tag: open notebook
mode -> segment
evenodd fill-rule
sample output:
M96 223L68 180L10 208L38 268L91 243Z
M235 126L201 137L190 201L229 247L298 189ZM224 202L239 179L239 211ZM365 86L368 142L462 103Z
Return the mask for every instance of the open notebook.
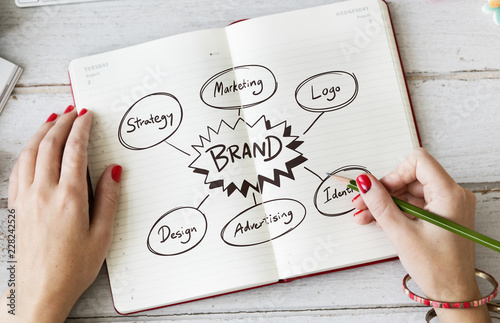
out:
M223 28L188 33L98 55L77 59L70 64L70 75L76 107L94 110L94 120L90 142L89 170L94 187L104 168L112 162L123 165L121 196L115 222L113 242L106 260L115 308L120 313L129 313L291 279L307 275L394 257L395 251L382 231L374 225L360 226L353 222L351 200L356 194L326 177L326 171L352 178L366 170L380 177L395 168L419 143L387 7L384 2L376 0L355 0L248 20Z

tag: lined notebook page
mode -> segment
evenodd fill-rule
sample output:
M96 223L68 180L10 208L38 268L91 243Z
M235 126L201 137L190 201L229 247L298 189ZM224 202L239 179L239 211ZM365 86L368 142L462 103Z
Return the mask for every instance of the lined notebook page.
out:
M401 71L396 48L387 14L385 4L376 0L359 0L251 20L227 28L234 66L253 64L264 66L276 75L278 91L272 98L256 106L244 109L244 117L251 124L264 116L273 126L286 122L296 139L304 143L293 149L287 149L284 144L291 139L281 135L283 150L278 157L268 161L256 160L258 174L269 174L271 170L286 171L287 162L296 160L290 179L282 176L278 186L265 181L262 188L265 213L278 219L270 226L271 234L281 278L289 278L391 257L395 255L395 251L382 231L374 225L360 226L354 223L351 200L356 194L326 177L326 171L353 178L366 170L380 177L393 169L418 145L418 141ZM263 131L250 133L253 141L262 143ZM255 69L253 76L245 75L247 79L265 77L265 72ZM283 130L278 127L266 132L278 138ZM252 100L250 96L242 98L242 103ZM298 155L303 156L307 161L297 160Z
M245 197L237 190L228 197L230 182L242 183L244 179L255 178L255 170L251 160L224 166L221 158L216 165L210 158L210 146L216 156L218 152L217 145L231 146L247 140L245 123L241 121L238 110L239 98L229 94L208 103L222 105L229 108L211 107L200 98L200 89L210 78L232 67L224 30L204 31L177 36L118 51L75 60L69 68L77 107L93 110L94 118L90 142L90 157L89 166L94 188L103 169L111 163L122 164L121 192L112 244L106 260L115 308L123 314L278 281L272 245L264 242L247 248L230 246L232 233L226 240L221 239L221 230L237 215L242 213L250 218L261 218L264 213L259 197L250 193ZM243 244L269 240L267 230L256 230L235 243ZM230 70L220 78L224 80L234 78ZM205 182L214 182L212 189ZM199 151L205 155L199 160Z

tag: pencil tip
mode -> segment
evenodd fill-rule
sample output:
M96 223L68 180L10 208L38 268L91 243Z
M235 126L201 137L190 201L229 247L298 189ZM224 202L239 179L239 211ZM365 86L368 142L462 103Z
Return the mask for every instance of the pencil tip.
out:
M344 177L332 174L333 173L326 173L331 177L336 180L344 184L348 185L353 180L345 177Z

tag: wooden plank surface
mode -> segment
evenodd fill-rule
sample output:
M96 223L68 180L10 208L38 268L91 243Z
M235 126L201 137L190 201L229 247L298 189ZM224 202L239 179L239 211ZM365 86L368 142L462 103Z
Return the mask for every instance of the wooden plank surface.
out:
M175 315L163 317L151 315L147 315L139 317L124 317L116 318L106 317L98 318L98 320L88 319L69 319L65 322L86 322L90 323L97 322L133 322L137 323L156 322L171 322L204 323L211 322L240 323L264 323L268 322L279 323L301 322L320 323L342 322L357 323L364 323L368 322L377 323L385 323L389 321L404 322L422 322L423 317L428 309L402 307L395 309L380 307L378 308L354 309L324 310L284 311L241 313L201 314L190 315L192 314Z
M72 59L128 46L172 35L201 29L222 27L238 19L255 17L335 2L327 0L287 1L254 1L232 0L211 1L189 0L178 1L172 0L141 1L131 0L113 0L97 3L23 9L18 9L11 0L3 0L1 10L0 57L12 60L23 66L28 67L20 80L20 85L68 84L67 66ZM435 75L475 71L500 71L500 63L496 54L500 51L500 43L498 39L498 29L490 17L480 12L485 0L423 1L388 0L406 72L410 74Z
M480 10L485 1L390 0L390 8L423 145L438 158L456 180L475 192L478 199L476 227L478 231L500 239L500 142L498 138L500 131L500 28ZM52 112L62 112L72 100L67 73L68 64L74 58L94 54L189 31L224 26L237 19L248 18L330 3L326 0L260 1L242 1L159 0L153 1L117 0L95 3L27 9L16 8L13 0L4 0L0 6L0 55L26 68L0 119L0 285L8 280L5 269L6 251L5 229L8 176L17 155L28 139ZM161 322L167 321L196 322L218 321L225 322L385 322L390 321L421 322L427 309L417 306L401 292L401 280L405 272L398 260L385 263L343 271L142 313L127 317L118 317L112 306L105 269L101 270L98 279L80 299L71 313L68 322ZM477 246L477 266L500 279L500 255L482 246Z

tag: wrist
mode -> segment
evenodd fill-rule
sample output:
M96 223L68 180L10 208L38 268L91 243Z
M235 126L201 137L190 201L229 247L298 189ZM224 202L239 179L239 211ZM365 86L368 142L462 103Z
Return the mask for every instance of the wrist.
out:
M451 322L460 322L483 323L491 323L491 318L489 312L486 305L483 305L478 307L465 309L452 309L436 308L435 310L440 322L444 323Z
M468 322L475 323L492 322L486 305L482 305L477 307L456 309L457 308L435 308L435 310L440 322L444 323L449 322ZM442 292L444 299L457 302L461 302L471 300L477 300L482 298L481 294L476 281L472 283L456 286L454 289Z
M63 297L55 295L49 295L49 293L38 293L34 290L25 290L22 288L16 288L14 303L7 298L10 294L10 289L7 289L0 299L0 322L19 323L46 323L64 322L76 300L71 299L68 297ZM12 304L12 306L7 306L7 304Z
M428 298L439 301L454 302L461 302L477 300L482 298L474 273L470 274L467 279L460 279L446 280L440 279L434 282L432 290L423 290L424 293Z
M40 293L26 291L22 292L25 297L21 298L20 311L23 315L23 322L43 323L56 322L64 322L76 301L78 299L74 299L68 295L62 295L55 293L49 288L45 288L44 290L39 292Z

